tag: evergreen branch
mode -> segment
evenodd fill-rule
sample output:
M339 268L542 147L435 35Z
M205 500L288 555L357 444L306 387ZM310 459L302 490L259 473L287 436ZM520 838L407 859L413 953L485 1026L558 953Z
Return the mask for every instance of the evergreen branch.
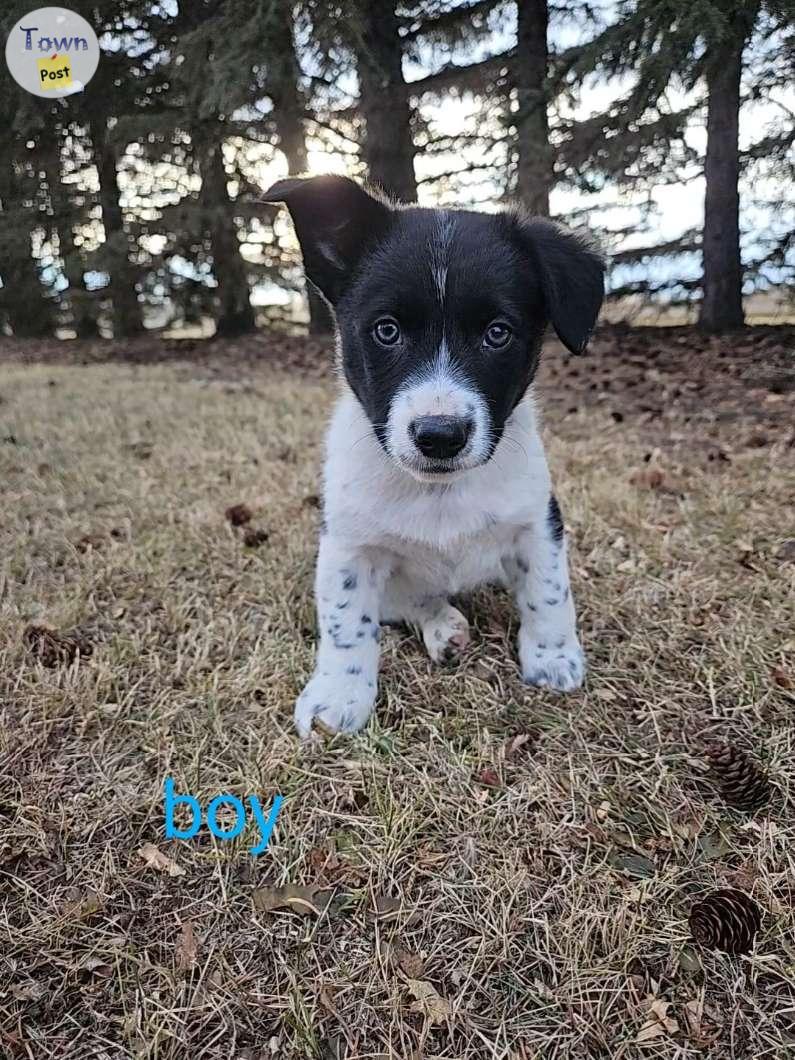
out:
M418 17L402 19L402 39L406 42L410 42L426 36L435 35L443 35L455 30L466 20L481 15L487 15L503 4L505 0L473 0L471 2L430 17L423 19Z
M437 92L443 89L453 87L460 89L481 89L492 79L499 76L503 69L510 70L515 53L514 48L510 50L466 66L450 64L433 74L408 82L407 88L411 96L417 96L430 92Z

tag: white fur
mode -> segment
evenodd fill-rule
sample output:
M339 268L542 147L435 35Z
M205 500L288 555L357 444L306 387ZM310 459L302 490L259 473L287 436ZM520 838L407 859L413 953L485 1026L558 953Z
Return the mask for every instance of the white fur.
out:
M359 547L392 550L421 573L422 584L448 594L473 587L495 576L506 544L536 515L546 516L551 481L530 398L525 399L511 416L492 459L450 482L448 475L436 475L433 482L419 482L396 465L379 444L370 422L353 393L344 383L327 435L324 493L327 527L333 535Z
M421 416L446 415L471 419L474 425L466 445L451 461L452 471L445 472L445 479L449 482L463 471L482 463L490 447L491 425L487 407L481 396L468 382L461 371L452 363L447 344L443 338L436 356L430 364L408 380L396 393L391 404L386 433L388 451L407 471L420 481L439 482L438 474L428 473L429 461L419 453L410 436L409 428L412 421Z
M430 657L435 662L450 662L466 648L470 641L468 620L457 609L446 603L442 609L421 624L423 640Z
M432 273L440 303L443 307L445 299L450 247L454 229L455 219L454 214L447 210L437 212L437 233L431 248L432 254Z
M321 538L316 585L320 638L315 674L297 702L295 717L300 734L308 736L315 716L332 730L353 731L366 724L377 694L378 622L401 619L420 625L430 651L437 642L436 633L460 651L469 639L465 619L448 604L449 596L489 582L512 586L521 615L519 645L523 676L530 683L566 691L581 684L585 666L576 633L574 607L569 587L565 543L553 541L548 522L550 477L538 431L531 395L524 399L510 417L495 452L487 462L450 476L421 481L384 451L356 397L344 383L328 432L325 472L325 532Z

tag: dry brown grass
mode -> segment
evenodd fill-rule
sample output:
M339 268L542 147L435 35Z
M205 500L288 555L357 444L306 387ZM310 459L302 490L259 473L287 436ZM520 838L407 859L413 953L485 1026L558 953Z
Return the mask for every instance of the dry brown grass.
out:
M549 423L549 451L572 539L573 575L591 673L586 691L562 699L520 685L513 649L515 621L507 598L485 590L466 603L475 631L474 647L456 670L435 669L408 632L386 635L378 715L363 735L300 748L291 729L292 702L310 668L313 644L311 590L322 421L333 387L253 368L238 382L185 365L3 366L0 382L0 481L2 485L0 605L0 1055L31 1060L382 1058L779 1057L795 1046L795 849L792 693L780 685L795 671L791 544L795 470L784 440L745 448L742 424L650 424L630 415L618 426L598 407ZM165 842L162 800L165 776L206 803L220 791L287 797L273 841L258 859L246 854L251 840ZM688 940L687 913L694 898L727 883L755 895L766 915L754 954L742 959L699 950ZM777 787L769 813L750 818L726 809L706 778L700 751L713 736L732 741L767 762ZM42 621L90 640L94 654L48 668L22 644L25 625ZM261 909L254 892L277 884L316 889L320 916ZM248 549L223 512L242 501L269 541ZM150 841L185 870L174 877L148 866L137 851ZM630 479L656 444L664 480Z

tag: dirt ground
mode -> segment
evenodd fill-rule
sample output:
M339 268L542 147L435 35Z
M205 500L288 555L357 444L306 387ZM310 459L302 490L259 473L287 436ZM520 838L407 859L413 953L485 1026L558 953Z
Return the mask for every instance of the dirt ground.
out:
M434 668L410 630L385 635L379 710L365 733L305 748L291 730L292 703L310 669L315 635L311 596L323 423L335 389L327 343L262 335L249 342L0 346L0 1056L36 1060L240 1060L366 1058L405 1060L785 1057L795 1048L795 605L795 328L761 328L718 341L686 328L598 332L591 357L567 360L551 343L538 384L550 460L570 536L573 584L590 671L586 689L564 698L521 685L514 650L516 622L508 597L486 589L465 602L475 641L457 668ZM225 843L203 829L191 840L166 840L163 801L165 778L206 805L220 792L286 798L267 851L251 857L254 828ZM687 915L695 899L722 885L752 894L765 916L753 953L735 958L700 947L690 938ZM754 815L729 809L710 779L703 751L716 739L748 752L769 771L774 788L770 807ZM237 503L249 507L252 520L234 528L224 512Z

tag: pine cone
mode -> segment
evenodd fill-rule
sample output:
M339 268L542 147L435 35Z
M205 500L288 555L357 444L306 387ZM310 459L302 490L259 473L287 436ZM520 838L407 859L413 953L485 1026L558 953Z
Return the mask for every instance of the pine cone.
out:
M743 892L732 889L722 889L713 892L692 907L689 918L690 931L696 942L707 948L718 949L733 955L746 953L752 948L755 937L761 926L761 910L755 901Z
M23 642L26 648L47 667L52 668L71 664L79 653L84 658L90 656L94 650L90 641L74 632L65 634L58 630L44 624L31 624L26 627L23 634Z
M228 507L225 512L225 517L230 524L234 527L239 527L244 525L251 521L253 514L250 508L245 504L241 503Z
M740 749L723 743L710 745L706 750L706 756L709 761L712 772L718 783L723 797L727 804L742 811L752 812L766 805L770 801L771 787L766 773Z
M249 528L245 532L243 540L244 544L247 548L257 548L262 544L266 543L269 539L269 535L267 531L260 529Z

